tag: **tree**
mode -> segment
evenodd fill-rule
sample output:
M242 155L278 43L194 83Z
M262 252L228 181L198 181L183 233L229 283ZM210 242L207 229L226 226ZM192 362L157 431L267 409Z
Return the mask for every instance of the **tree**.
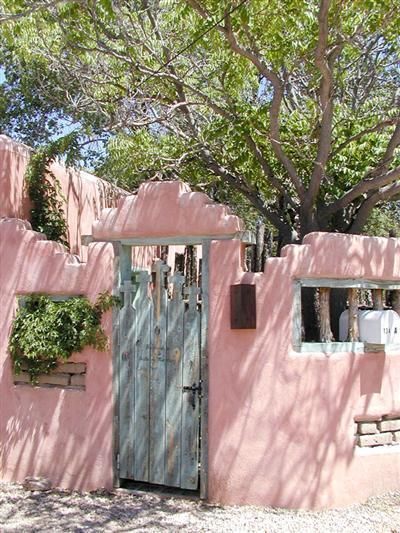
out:
M249 202L253 210L278 230L280 245L294 242L313 230L361 233L375 208L400 198L400 138L399 45L400 13L391 0L245 0L234 2L226 0L84 0L68 1L46 0L0 0L2 56L6 74L11 72L45 102L48 117L65 116L88 138L105 138L107 154L99 168L106 177L118 169L121 185L132 185L131 179L180 177L212 190L217 199L226 194L226 187Z

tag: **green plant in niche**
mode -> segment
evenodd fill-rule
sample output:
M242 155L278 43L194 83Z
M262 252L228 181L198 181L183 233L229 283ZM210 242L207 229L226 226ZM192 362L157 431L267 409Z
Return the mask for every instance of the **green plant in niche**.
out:
M44 295L34 294L27 297L24 306L19 307L14 321L9 343L9 351L12 358L14 371L17 375L23 370L28 372L32 382L36 382L39 374L48 373L55 368L58 362L67 360L73 353L82 351L85 346L91 346L99 350L104 350L107 345L107 338L101 326L101 318L103 313L119 303L119 298L105 292L100 294L93 305L86 297L73 297L63 301L55 301Z
M25 178L28 195L32 203L31 216L31 221L32 229L45 234L49 240L53 240L61 243L69 248L67 233L68 228L63 207L63 198L60 184L53 172L51 172L50 167L51 163L59 156L66 155L66 164L70 164L75 160L77 151L77 137L74 132L53 142L47 146L41 148L31 155L26 171Z

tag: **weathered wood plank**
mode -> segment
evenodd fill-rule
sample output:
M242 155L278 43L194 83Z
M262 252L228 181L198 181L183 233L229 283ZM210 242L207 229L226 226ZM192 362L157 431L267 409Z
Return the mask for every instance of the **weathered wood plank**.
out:
M136 338L136 363L134 380L135 382L135 393L134 416L135 425L134 430L134 480L148 482L149 480L149 419L150 363L151 326L153 305L152 300L149 296L149 283L152 277L146 272L139 272L135 275L138 286L134 301L134 305L137 313L136 325L137 329Z
M220 235L208 235L184 236L162 237L140 237L129 239L118 239L123 245L138 246L150 246L173 245L200 245L205 240L225 240L238 239L247 242L252 238L250 232L237 232L232 234Z
M383 310L384 308L384 294L382 289L374 289L372 290L373 308L375 310Z
M394 290L392 294L392 306L393 310L400 314L400 290Z
M184 346L183 335L183 316L185 304L183 300L182 290L185 279L184 275L175 275L169 280L173 283L172 290L172 298L168 301L167 314L167 348L166 371L166 444L165 469L165 483L169 486L180 487L181 465L182 401L182 367Z
M316 287L345 288L374 289L378 289L393 290L400 289L400 283L395 281L379 281L359 279L351 279L347 278L345 279L323 278L304 278L296 281L301 282L301 287Z
M170 268L161 261L154 263L154 270L156 279L153 294L153 317L151 355L150 378L150 414L149 437L150 452L149 453L149 482L157 484L165 484L165 456L166 450L165 411L166 389L166 343L167 321L166 317L167 297L167 290L165 286L165 275Z
M197 283L197 247L193 245L189 245L185 247L184 257L185 255L185 265L186 283L188 286Z
M206 499L208 495L208 355L207 340L208 328L209 306L209 266L211 242L204 240L202 248L202 267L201 290L201 299L202 303L201 314L201 344L200 367L200 375L202 382L201 421L200 429L201 433L200 462L200 497Z
M320 287L319 292L319 340L322 342L333 342L334 340L333 334L331 329L330 312L330 295L331 289L326 287Z
M120 281L121 285L126 281L131 281L132 261L132 250L131 246L119 245L119 261L120 277Z
M197 302L197 287L189 288L189 307L182 298L183 276L175 275L173 297L169 302L166 280L169 267L160 260L154 266L155 277L152 295L149 295L149 282L151 278L147 272L136 273L134 284L125 279L129 269L127 248L121 246L124 250L125 265L121 270L121 291L124 295L124 304L119 316L120 357L119 386L119 431L120 477L135 480L190 489L198 489L199 477L198 467L199 458L200 402L198 391L183 391L183 387L197 387L200 381L200 337L206 334L205 328L201 330L200 313Z
M119 415L120 400L119 391L120 359L120 324L119 320L120 314L120 310L119 306L114 306L112 312L112 370L113 396L114 400L113 405L113 487L120 487L120 438ZM116 243L113 244L114 256L114 265L113 295L118 297L120 296L119 287L121 283L120 258L120 245Z
M81 237L82 242L87 245L93 242L115 242L120 243L125 246L149 246L172 245L201 245L204 241L219 240L239 240L246 244L255 244L256 241L254 233L249 231L239 231L234 233L221 235L207 235L160 237L142 237L123 239L119 238L103 239L95 239L93 236L83 235Z
M302 317L301 294L301 285L300 281L295 281L293 284L293 309L292 332L292 343L295 350L299 349L302 343Z
M132 300L134 288L130 281L125 281L121 290L124 296L124 304L120 313L120 418L120 478L133 478L133 441L134 437L133 424L134 400L134 384L135 350L136 314L132 304Z
M356 342L360 340L358 318L358 294L357 289L351 288L348 291L348 299L349 303L348 316L349 320L347 341Z
M194 490L198 488L199 474L198 470L199 450L199 437L200 395L196 389L191 392L183 390L182 419L181 472L181 488ZM184 344L183 367L183 386L197 388L200 384L200 313L198 309L197 298L199 290L196 286L192 286L187 289L189 297L189 305L184 314Z

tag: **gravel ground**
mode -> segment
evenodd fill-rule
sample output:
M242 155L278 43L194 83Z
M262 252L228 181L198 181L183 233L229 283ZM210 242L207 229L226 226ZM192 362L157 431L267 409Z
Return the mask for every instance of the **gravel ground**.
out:
M204 504L196 500L139 492L117 491L113 493L82 493L54 490L47 492L29 492L15 484L0 484L0 532L52 532L65 531L82 532L86 531L95 532L141 532L177 531L182 530L188 532L265 532L269 533L278 532L292 533L309 532L360 532L364 533L375 532L400 533L400 491L373 498L363 505L355 505L345 509L319 512L295 511L245 506L241 507L221 507Z

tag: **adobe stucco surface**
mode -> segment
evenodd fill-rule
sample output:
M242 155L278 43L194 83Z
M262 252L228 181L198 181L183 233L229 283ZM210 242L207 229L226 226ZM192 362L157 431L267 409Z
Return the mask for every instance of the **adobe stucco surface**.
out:
M7 351L8 340L12 325L12 318L17 304L16 296L37 292L52 294L75 295L84 294L94 301L99 292L113 289L113 248L111 244L90 244L87 263L80 263L77 257L66 253L62 246L50 241L43 240L43 236L30 230L28 223L14 219L2 219L0 223L0 277L1 299L0 358L0 470L2 480L22 481L27 476L46 476L57 486L89 490L104 486L111 489L113 483L112 460L112 373L110 349L103 353L87 348L71 360L87 363L86 391L55 388L35 388L25 385L14 386L10 358ZM103 321L105 331L110 335L111 327L111 317L109 312Z
M267 259L264 274L243 273L240 242L235 241L214 243L211 254L211 300L209 340L209 370L210 380L209 417L210 499L216 502L315 508L343 506L400 486L400 448L395 446L361 451L355 447L354 418L375 418L400 413L400 347L389 353L297 353L292 349L293 279L310 277L400 280L400 240L316 233L307 236L303 244L286 247L282 258ZM231 283L256 283L258 324L256 330L231 330L229 316L229 290Z
M296 278L325 277L400 281L400 240L316 233L308 235L303 245L286 247L283 257L268 259L264 273L252 274L243 271L243 247L239 241L212 242L210 265L210 315L208 335L209 373L209 496L212 502L314 508L343 506L400 486L400 446L363 451L355 448L354 418L376 419L388 415L400 415L400 349L385 353L297 353L292 348L293 282ZM112 373L111 350L100 354L87 349L73 360L87 363L86 390L35 389L13 386L7 346L17 294L44 292L52 294L86 294L93 299L100 291L112 289L114 278L114 250L112 244L90 244L87 263L83 263L56 244L31 231L25 222L4 218L0 223L0 275L2 322L0 333L0 406L1 478L6 481L21 481L26 475L43 475L60 487L86 489L112 486ZM136 197L123 199L118 210L105 211L92 230L98 239L115 239L148 234L159 236L198 235L204 230L213 235L229 235L242 229L241 222L225 209L210 203L204 196L192 193L182 184L145 184ZM256 283L258 329L243 331L230 329L229 310L229 289L233 283ZM108 314L103 322L107 332L111 331L111 318ZM27 216L23 207L18 216ZM17 191L7 193L14 199ZM143 216L134 215L139 208Z
M86 250L81 244L81 235L91 234L93 220L98 218L102 209L116 203L118 197L127 193L122 190L112 186L108 183L86 172L78 172L71 169L67 169L58 163L51 164L51 169L59 182L61 188L63 204L68 228L68 238L71 252L86 257ZM14 141L4 135L0 135L0 217L13 217L29 221L31 208L24 181L24 176L31 152L30 148Z

